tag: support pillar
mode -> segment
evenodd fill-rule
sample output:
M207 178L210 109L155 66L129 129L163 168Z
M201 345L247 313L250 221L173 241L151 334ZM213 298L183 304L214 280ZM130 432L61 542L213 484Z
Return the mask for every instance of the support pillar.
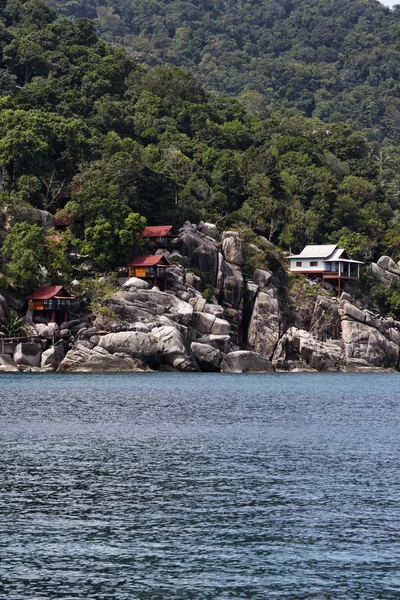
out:
M341 291L341 278L339 275L338 282L338 297L340 297Z

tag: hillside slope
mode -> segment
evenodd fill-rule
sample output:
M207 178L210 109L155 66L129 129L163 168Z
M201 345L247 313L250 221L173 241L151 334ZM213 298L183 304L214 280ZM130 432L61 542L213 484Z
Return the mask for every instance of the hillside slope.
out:
M386 138L398 143L400 139L400 47L400 9L391 11L376 0L220 0L212 2L208 0L112 0L51 0L60 15L94 18L99 32L103 39L121 44L130 49L135 60L149 65L164 64L183 67L197 74L208 89L236 95L246 89L260 92L268 105L276 104L296 108L307 116L318 117L326 121L343 121L356 128L365 130L369 138L381 142Z

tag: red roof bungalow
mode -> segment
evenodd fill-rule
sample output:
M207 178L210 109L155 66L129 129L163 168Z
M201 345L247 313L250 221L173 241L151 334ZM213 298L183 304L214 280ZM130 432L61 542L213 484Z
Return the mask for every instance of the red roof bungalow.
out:
M133 259L127 264L129 277L137 277L146 280L154 286L158 286L164 292L167 286L166 280L167 274L166 270L170 264L166 258L162 255L149 255L147 256L140 256Z
M32 311L32 320L38 317L49 322L56 322L60 324L65 321L69 320L71 301L75 299L63 286L46 286L37 288L32 294L27 296L28 306L28 310Z
M142 233L142 237L149 239L157 248L165 248L163 249L177 248L179 244L180 240L179 235L175 231L173 225L165 225L161 226L147 226Z

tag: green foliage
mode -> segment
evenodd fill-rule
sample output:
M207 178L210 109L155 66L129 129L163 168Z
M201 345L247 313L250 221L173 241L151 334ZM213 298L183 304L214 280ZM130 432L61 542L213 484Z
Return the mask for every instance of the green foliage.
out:
M395 13L360 0L275 2L263 0L257 3L151 1L119 2L113 12L95 0L55 1L61 14L73 14L75 21L57 17L52 9L36 0L10 0L0 10L1 63L0 96L0 237L5 273L11 284L25 291L36 283L39 265L46 266L55 283L67 272L65 249L67 244L95 258L103 269L117 268L142 250L140 234L146 223L179 225L185 220L223 220L224 224L241 229L252 228L270 242L298 252L307 243L340 243L365 261L390 250L391 255L400 257L400 150L377 131L380 126L395 139L400 133L397 124L397 51L391 46L400 25ZM82 218L64 237L63 244L43 243L43 233L13 229L19 224L35 226L38 208ZM190 69L201 73L210 88L220 83L230 94L245 88L240 100L207 92L195 76L175 66L190 63ZM118 45L109 45L97 37L94 23L85 18L94 15L104 37L123 41L132 47L129 55ZM371 52L385 30L387 46ZM376 37L370 38L363 17L367 14ZM261 259L250 252L247 257L249 265L258 265ZM274 253L266 248L268 267L273 268ZM326 124L314 115L347 122ZM144 57L152 63L150 70L137 64ZM349 124L367 132L354 131ZM158 65L161 60L173 67ZM229 19L223 18L229 7Z
M0 324L1 330L0 335L4 337L15 337L16 335L24 333L25 329L25 324L23 319L17 315L10 313L9 315L3 318Z
M105 304L107 300L111 299L116 292L118 288L108 281L104 279L95 278L93 279L85 279L79 282L79 286L74 287L74 292L81 300L85 308L90 311L94 315L102 315L110 317L115 317L114 312L108 307Z
M202 297L208 302L211 302L212 299L214 294L214 290L213 290L212 286L208 286L202 293Z
M400 93L398 83L400 22L397 9L392 11L377 2L361 0L260 0L256 2L237 0L210 2L171 0L120 0L116 3L109 0L51 0L59 14L95 18L98 30L104 39L127 46L137 61L152 66L161 64L178 65L196 73L208 88L230 94L240 94L241 101L251 114L264 118L271 107L291 107L307 116L330 122L341 121L368 132L368 138L381 140L387 137L399 142ZM176 87L179 98L184 91L186 101L197 102L202 92L189 76L181 77L172 85L173 74L155 70L148 80L148 91L158 96L167 96L169 104L175 100L171 90ZM21 58L28 69L44 70L44 65L36 46L21 49ZM228 130L234 128L237 143L248 135L239 136L235 125L229 123ZM141 116L141 126L150 134L151 125ZM186 91L192 85L193 92Z
M4 276L9 284L16 289L25 292L31 291L39 284L41 269L45 268L53 283L65 283L71 273L71 268L65 254L64 244L50 238L46 238L42 227L23 222L16 223L5 240L1 250Z
M369 291L369 296L373 302L377 305L383 316L400 319L400 282L393 282L389 285L381 283L374 283Z

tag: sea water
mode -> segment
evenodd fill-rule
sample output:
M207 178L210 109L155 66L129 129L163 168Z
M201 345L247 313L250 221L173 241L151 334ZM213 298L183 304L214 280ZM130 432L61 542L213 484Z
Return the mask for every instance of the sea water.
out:
M164 374L0 374L0 600L72 599L138 600L195 599L400 599L400 375L394 374L275 374L240 375Z

